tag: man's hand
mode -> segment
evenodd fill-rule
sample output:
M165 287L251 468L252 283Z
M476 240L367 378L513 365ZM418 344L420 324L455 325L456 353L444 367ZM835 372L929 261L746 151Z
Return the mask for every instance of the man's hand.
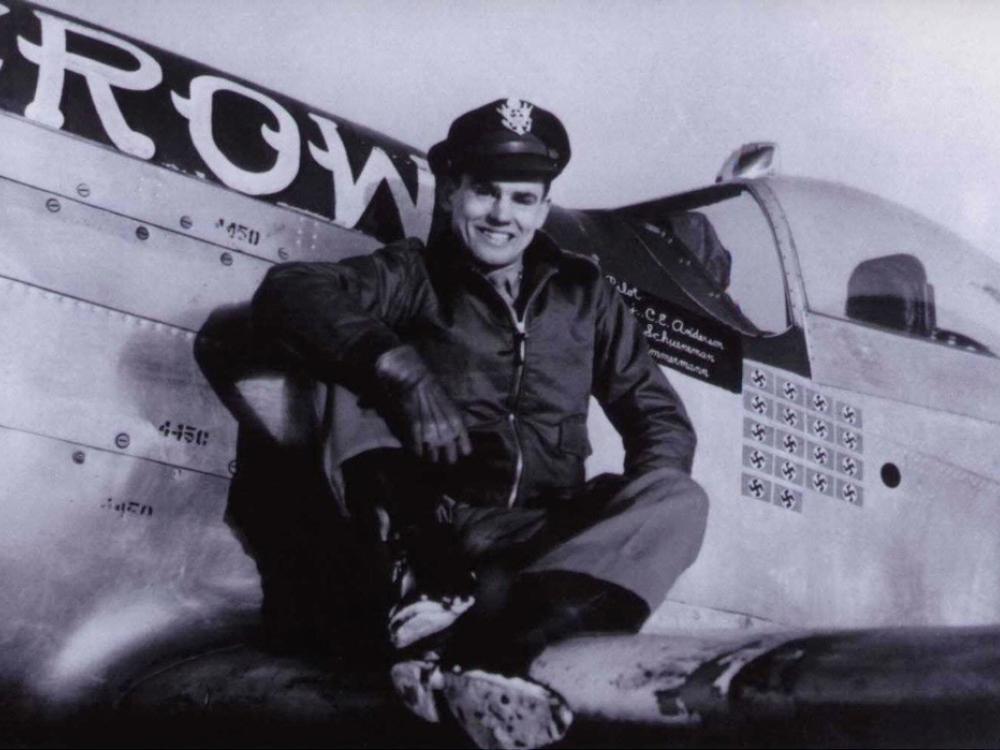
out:
M450 464L471 452L471 444L462 415L413 347L406 344L384 353L376 362L376 375L388 392L403 421L403 436L409 443L409 447L417 456L434 462L445 461Z

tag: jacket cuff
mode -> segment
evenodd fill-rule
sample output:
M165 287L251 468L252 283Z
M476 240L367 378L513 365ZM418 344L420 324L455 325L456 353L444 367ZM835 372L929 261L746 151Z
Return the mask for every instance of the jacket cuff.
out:
M402 343L397 335L389 330L384 331L368 332L357 341L346 348L344 356L344 360L350 368L363 382L374 380L376 372L376 363L381 356L390 350L400 347Z
M694 457L677 457L655 456L631 462L626 459L625 475L633 477L661 470L669 472L674 472L690 476Z

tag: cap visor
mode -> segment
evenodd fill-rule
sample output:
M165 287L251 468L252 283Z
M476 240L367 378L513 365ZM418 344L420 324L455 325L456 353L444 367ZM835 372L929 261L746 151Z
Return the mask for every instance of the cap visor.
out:
M513 181L546 180L554 178L559 172L558 164L547 158L531 154L519 154L517 155L491 156L481 156L464 161L460 166L462 170L480 179L505 180Z

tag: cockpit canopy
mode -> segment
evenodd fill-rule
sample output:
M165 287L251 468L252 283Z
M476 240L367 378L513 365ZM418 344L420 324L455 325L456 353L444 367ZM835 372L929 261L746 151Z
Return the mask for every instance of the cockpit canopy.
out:
M954 234L907 209L866 192L816 180L796 178L776 178L769 181L786 215L802 272L808 308L815 312L871 325L980 354L1000 352L1000 264Z

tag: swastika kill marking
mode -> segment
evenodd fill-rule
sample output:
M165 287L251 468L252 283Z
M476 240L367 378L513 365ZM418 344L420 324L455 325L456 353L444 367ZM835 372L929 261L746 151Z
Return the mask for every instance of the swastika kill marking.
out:
M831 452L826 446L809 441L807 448L807 454L810 460L822 466L826 466L830 464L832 456Z
M789 510L802 513L802 492L786 487L782 487L777 484L774 488L773 499L774 504Z
M820 439L833 441L833 428L829 421L819 417L811 417L809 420L809 433Z
M763 474L772 474L773 457L768 451L749 445L743 445L743 465L746 467Z
M769 446L773 445L774 437L774 428L770 426L751 418L747 417L744 420L744 438L759 444Z
M742 488L742 495L754 499L770 502L772 482L746 473L741 476Z
M776 477L785 482L802 485L804 478L804 473L802 465L788 460L781 460L776 466L774 473Z
M746 365L744 368L744 383L767 393L773 393L773 376L767 369L754 365Z
M837 442L848 449L859 454L863 452L863 443L862 436L854 430L838 427L837 430Z
M800 436L781 429L775 429L774 442L775 447L787 454L802 457L804 453L804 446L805 440Z
M862 428L862 414L860 409L848 403L837 401L837 419L850 426L858 429Z
M772 402L770 398L761 395L750 391L745 391L743 400L745 409L750 412L760 417L765 417L769 419L772 417Z
M837 497L852 505L859 507L863 506L863 489L856 483L852 481L846 481L842 479L837 479Z
M802 424L802 414L800 410L789 406L783 406L781 409L780 422L787 427L791 429L800 429Z
M797 404L801 404L803 400L803 389L796 383L786 379L781 379L778 389L778 395L787 400Z
M806 396L806 404L809 409L821 413L828 413L830 408L830 403L828 398L824 395L808 388Z
M863 461L857 457L853 455L845 453L837 453L837 470L857 481L863 480Z
M826 473L817 471L809 468L807 472L806 486L810 489L821 494L828 496L833 496L835 488L832 476Z

